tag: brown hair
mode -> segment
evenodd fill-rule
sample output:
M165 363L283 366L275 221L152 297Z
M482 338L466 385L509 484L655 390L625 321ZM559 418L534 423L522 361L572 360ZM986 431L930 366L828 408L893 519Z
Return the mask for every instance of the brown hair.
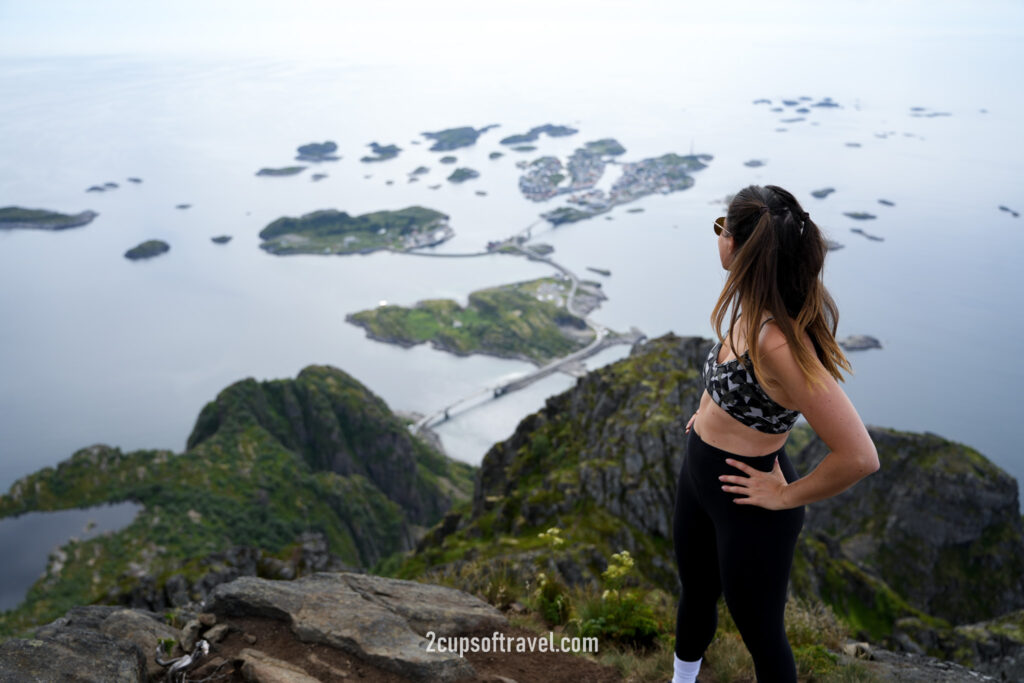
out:
M766 312L774 317L809 385L820 384L822 380L814 374L814 358L801 340L805 331L809 334L818 360L833 377L842 382L841 369L851 372L851 366L835 339L839 309L823 284L822 275L826 246L821 232L791 193L775 185L757 186L751 185L736 193L727 210L727 231L734 239L735 249L726 282L711 315L711 322L720 341L724 339L720 328L730 310L729 341L735 353L734 330L741 311L745 319L745 336L755 376L764 377L760 370L758 340L761 318Z

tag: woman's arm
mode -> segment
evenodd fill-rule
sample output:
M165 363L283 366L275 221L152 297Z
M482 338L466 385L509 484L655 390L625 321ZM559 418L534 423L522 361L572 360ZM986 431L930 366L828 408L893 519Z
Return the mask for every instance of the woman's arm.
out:
M765 473L730 459L729 464L744 472L747 476L722 476L723 490L748 496L734 501L741 504L751 504L772 509L792 508L825 499L840 493L879 468L877 452L861 419L837 381L819 363L816 371L823 384L809 387L781 332L773 327L771 331L766 330L762 365L767 374L779 383L779 395L784 394L785 405L800 411L818 436L824 441L831 451L811 473L791 483L786 482L777 463L771 473Z

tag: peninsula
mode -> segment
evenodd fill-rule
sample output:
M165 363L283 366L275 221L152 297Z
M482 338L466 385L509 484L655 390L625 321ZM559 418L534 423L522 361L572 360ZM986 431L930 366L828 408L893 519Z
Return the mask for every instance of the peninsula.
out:
M424 137L434 140L434 144L430 147L430 151L448 151L473 145L481 134L498 125L492 124L479 129L469 126L453 128L435 132L425 132L421 133Z
M88 225L98 214L96 212L87 210L77 214L66 214L40 209L29 209L13 206L0 208L0 229L21 229L60 230Z
M424 300L410 308L394 305L387 305L347 315L346 321L365 328L370 338L407 347L428 341L436 348L462 356L474 353L525 360L539 365L581 349L594 340L594 333L581 318L565 310L564 301L571 288L570 280L550 277L475 291L470 294L465 309L451 299Z
M454 236L454 232L448 225L448 215L416 205L397 211L382 211L354 216L335 210L321 210L298 217L282 217L272 222L258 234L264 242L259 246L266 251L278 255L301 254L364 254L379 250L405 251L439 244Z

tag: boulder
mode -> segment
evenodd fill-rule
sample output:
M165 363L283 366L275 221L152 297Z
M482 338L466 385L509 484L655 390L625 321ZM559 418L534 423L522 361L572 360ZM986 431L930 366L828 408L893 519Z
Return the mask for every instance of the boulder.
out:
M0 681L45 683L146 683L146 658L136 644L85 628L53 628L41 637L30 639L11 638L0 645Z
M457 636L473 632L501 630L507 627L507 620L496 609L467 593L439 586L353 573L319 573L292 581L273 581L251 577L243 577L214 589L208 609L219 616L254 616L274 618L286 622L299 640L334 647L379 667L417 680L452 681L473 677L476 673L468 662L457 655L428 651L426 634L431 631L440 636Z

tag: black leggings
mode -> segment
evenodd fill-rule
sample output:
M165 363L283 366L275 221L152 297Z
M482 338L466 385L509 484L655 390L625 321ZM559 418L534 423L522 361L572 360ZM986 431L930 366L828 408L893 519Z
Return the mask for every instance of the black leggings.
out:
M674 518L674 543L682 590L677 616L675 654L683 661L694 661L702 657L714 636L717 625L717 600L723 592L729 610L752 657L758 681L780 683L797 682L794 659L785 634L784 615L787 587L796 540L804 521L804 507L778 511L731 502L740 495L723 492L718 477L723 474L744 475L741 471L725 463L725 458L732 458L763 471L771 471L776 455L787 482L798 477L783 448L769 456L739 456L708 445L691 429L687 440L684 461L678 478Z

